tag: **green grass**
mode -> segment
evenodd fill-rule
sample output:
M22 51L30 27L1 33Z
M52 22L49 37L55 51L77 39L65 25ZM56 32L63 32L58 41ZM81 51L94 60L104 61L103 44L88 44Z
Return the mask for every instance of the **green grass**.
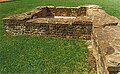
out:
M22 36L19 36L15 37L9 38L9 40L5 40L1 41L3 42L0 46L0 72L3 73L28 73L49 74L67 74L74 73L74 72L79 74L83 74L84 72L88 71L87 60L87 53L85 44L84 44L85 42L80 40L72 39L55 38L41 37L36 37Z
M0 3L0 73L23 73L48 74L82 74L88 71L87 58L87 49L84 41L77 39L71 39L55 38L45 37L25 36L16 36L14 37L6 35L5 32L4 27L2 22L2 18L6 17L6 16L23 12L30 10L35 7L38 6L45 6L49 5L58 6L77 6L85 4L97 4L103 7L104 10L111 15L115 16L119 18L120 18L120 1L118 0L75 0L15 0L12 2Z

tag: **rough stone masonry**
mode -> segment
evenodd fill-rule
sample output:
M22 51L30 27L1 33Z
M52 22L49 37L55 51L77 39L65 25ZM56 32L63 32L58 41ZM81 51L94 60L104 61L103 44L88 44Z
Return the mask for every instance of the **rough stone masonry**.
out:
M24 13L20 14L12 15L14 16L9 16L3 19L4 24L5 28L7 34L12 35L24 35L22 34L31 35L35 35L40 36L38 35L47 36L57 37L74 38L80 38L88 40L91 40L92 44L91 45L91 51L93 56L95 60L95 65L96 73L99 74L106 74L114 72L115 73L116 71L116 73L120 72L120 20L113 16L108 15L102 8L96 5L82 5L84 6L74 7L65 7L45 6L41 6Z

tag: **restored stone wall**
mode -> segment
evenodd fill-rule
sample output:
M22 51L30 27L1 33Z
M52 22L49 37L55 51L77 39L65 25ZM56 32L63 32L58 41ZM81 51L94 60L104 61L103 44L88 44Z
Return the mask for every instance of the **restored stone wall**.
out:
M86 12L87 8L85 7L58 7L50 6L46 7L47 6L43 7L38 7L36 8L41 10L43 11L37 14L36 13L36 17L45 17L46 16L46 17L55 16L74 16L75 17L86 16ZM44 16L44 15L45 15L45 16Z
M34 22L30 23L32 22L28 22L16 21L16 20L13 22L14 21L4 20L5 24L4 22L5 28L7 33L11 35L20 35L24 34L31 35L41 35L45 36L60 37L74 38L78 38L89 39L91 38L92 24L91 22L86 22L80 21L76 23L77 22L71 23L73 24L65 23L56 23L56 21L52 21L52 23L36 23Z
M47 6L42 6L35 8L30 11L20 14L16 14L16 15L9 16L3 19L7 19L11 20L9 19L14 20L12 19L16 20L19 20L24 21L35 18L43 18L47 17L62 16L71 16L76 17L85 16L86 14L87 8L85 7L61 7Z
M90 21L86 21L86 23L84 20L86 17L82 19L81 20L80 16L86 15L86 7L62 7L46 6L40 6L42 7L38 7L28 12L20 14L18 14L4 18L3 23L4 21L5 28L7 33L13 35L29 34L30 35L34 34L35 35L41 35L50 36L63 37L78 38L89 39L91 38L92 24ZM54 18L54 16L58 16L67 17L65 16L73 17L71 16L75 17L75 19L73 18L66 18L68 19L60 18ZM78 22L78 23L75 22L79 21Z
M118 65L119 62L120 64L120 54L119 54L120 52L118 52L118 48L114 49L114 47L110 45L112 44L113 44L113 45L117 43L117 40L116 43L114 43L111 41L115 39L120 40L118 39L120 38L116 37L120 35L117 33L117 30L119 31L119 30L114 28L119 28L118 24L119 20L115 17L109 15L98 6L88 6L87 15L88 16L91 18L92 18L93 22L92 39L91 37L93 49L93 54L96 60L97 72L97 74L108 74L107 70L108 71L112 71L111 70L115 72L113 73L120 71L120 65L118 68L117 64ZM112 27L110 28L108 30L108 27ZM114 51L117 51L115 54ZM113 65L114 63L114 67L112 67ZM116 33L115 31L116 29ZM109 56L111 57L108 57Z

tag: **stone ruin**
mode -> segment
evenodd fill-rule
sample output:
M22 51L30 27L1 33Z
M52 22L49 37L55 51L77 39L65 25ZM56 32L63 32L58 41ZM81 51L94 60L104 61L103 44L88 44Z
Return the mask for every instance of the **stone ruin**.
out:
M91 42L88 47L89 49L90 55L89 57L93 59L89 59L90 66L96 70L96 74L116 74L120 72L120 29L120 20L113 16L108 15L102 8L96 5L82 5L84 6L74 7L65 7L45 6L41 6L31 10L31 11L20 14L12 15L14 16L9 16L3 19L3 21L7 34L12 35L35 35L40 36L38 35L55 37L76 38L81 38L86 40L90 40Z

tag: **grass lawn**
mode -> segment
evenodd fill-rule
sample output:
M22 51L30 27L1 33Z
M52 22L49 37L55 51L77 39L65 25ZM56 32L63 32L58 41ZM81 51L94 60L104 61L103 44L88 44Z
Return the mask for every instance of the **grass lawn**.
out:
M19 36L17 37L9 38L9 40L5 40L3 39L2 43L0 46L0 72L3 73L27 73L50 74L68 74L72 73L83 74L83 73L88 71L87 60L87 50L85 44L84 44L85 42L80 40L72 39L55 38L41 37L35 37L23 36Z
M97 4L103 7L104 10L111 15L113 15L119 18L120 18L120 0L77 0L15 0L12 2L0 3L0 74L3 73L22 73L49 74L82 74L87 73L88 69L87 60L87 50L85 42L79 39L73 39L53 38L47 37L23 36L14 36L14 37L6 35L5 32L4 27L2 22L2 18L7 16L10 15L27 11L37 6L44 6L48 5L61 6L77 6L85 4Z

